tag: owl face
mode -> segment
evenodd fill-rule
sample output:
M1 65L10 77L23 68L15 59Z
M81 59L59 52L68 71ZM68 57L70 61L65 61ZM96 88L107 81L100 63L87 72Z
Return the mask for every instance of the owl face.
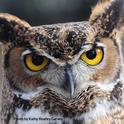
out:
M78 117L85 118L87 111L94 114L89 114L91 118L91 116L100 112L100 106L105 109L107 105L108 110L105 114L113 107L114 98L119 99L114 93L115 88L117 91L117 86L121 81L121 73L123 72L122 57L120 42L122 33L120 28L119 28L123 21L120 21L120 1L116 0L112 2L99 3L94 9L88 22L84 22L66 23L62 24L46 25L35 27L31 27L30 25L15 17L7 14L0 14L0 20L1 38L4 44L4 63L5 75L9 84L13 94L23 100L27 100L31 107L37 108L44 112L47 112L51 115L56 115L58 114L63 117Z
M53 27L49 26L37 27L29 30L33 32L38 28L38 32L43 31L48 35L44 35L41 33L36 37L41 44L39 44L39 48L43 43L43 48L34 49L28 45L24 47L15 47L11 49L6 55L6 63L5 65L7 76L11 82L12 87L19 90L23 92L29 92L33 90L37 90L38 87L42 87L49 88L54 87L52 88L58 89L65 93L69 95L75 95L81 90L92 85L107 84L110 82L114 81L120 68L119 66L120 56L118 55L118 51L117 47L114 43L113 39L106 38L96 39L92 39L92 41L84 40L86 36L90 35L88 31L84 30L83 27L87 28L87 30L92 30L92 33L96 34L92 27L88 28L89 24L84 24L79 23L80 26L75 27L76 23L72 24L66 24L66 29L65 29L65 24L61 24L60 26L54 25ZM57 34L66 35L64 39L62 39ZM44 45L44 40L48 40L46 45ZM53 31L52 32L48 34L49 29ZM40 39L40 37L44 37L44 39ZM70 27L74 27L71 30ZM63 34L66 32L68 34Z

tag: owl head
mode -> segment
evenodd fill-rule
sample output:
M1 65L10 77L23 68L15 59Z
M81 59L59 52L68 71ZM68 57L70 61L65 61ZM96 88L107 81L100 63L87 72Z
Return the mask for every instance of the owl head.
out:
M88 21L65 23L61 24L45 25L33 27L26 22L16 17L9 14L1 13L0 16L0 41L3 46L4 59L4 63L3 67L6 80L7 80L7 84L11 90L12 94L16 96L16 99L27 100L31 106L47 112L51 115L56 115L58 114L63 117L81 117L79 118L90 117L95 118L99 113L104 114L109 113L115 108L115 104L121 103L123 94L122 95L123 85L123 60L121 48L121 44L124 32L124 15L122 10L123 6L122 0L108 0L110 1L100 2L93 8L92 12Z

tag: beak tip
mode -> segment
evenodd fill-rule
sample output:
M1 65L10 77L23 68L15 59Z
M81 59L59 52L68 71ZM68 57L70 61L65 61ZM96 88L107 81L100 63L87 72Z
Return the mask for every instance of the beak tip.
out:
M70 92L70 97L72 98L74 95L74 89L71 89Z

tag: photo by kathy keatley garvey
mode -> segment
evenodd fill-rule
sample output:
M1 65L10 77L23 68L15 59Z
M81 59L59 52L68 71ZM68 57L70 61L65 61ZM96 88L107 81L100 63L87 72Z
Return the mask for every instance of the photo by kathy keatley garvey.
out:
M0 32L1 52L2 56L0 68L0 72L2 76L0 80L1 85L0 110L0 124L124 124L124 67L122 42L124 42L124 0L100 0L93 8L89 19L85 21L50 24L48 25L32 26L27 22L13 15L6 13L0 13Z

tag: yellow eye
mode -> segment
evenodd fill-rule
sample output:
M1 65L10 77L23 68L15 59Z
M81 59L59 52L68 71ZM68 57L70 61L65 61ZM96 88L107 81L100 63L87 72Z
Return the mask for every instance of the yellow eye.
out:
M81 55L81 60L82 60L89 65L93 65L91 66L99 64L102 60L104 55L103 50L102 48L95 48L86 52Z
M27 55L26 55L24 59L25 63L26 66L29 70L34 71L36 72L41 70L45 68L48 64L49 63L48 59L42 56L35 54L29 54Z

